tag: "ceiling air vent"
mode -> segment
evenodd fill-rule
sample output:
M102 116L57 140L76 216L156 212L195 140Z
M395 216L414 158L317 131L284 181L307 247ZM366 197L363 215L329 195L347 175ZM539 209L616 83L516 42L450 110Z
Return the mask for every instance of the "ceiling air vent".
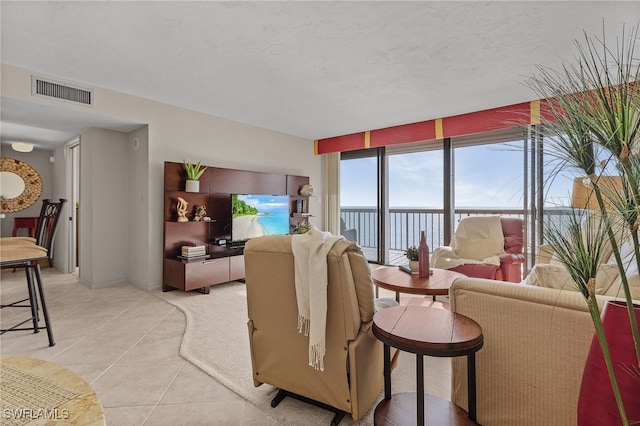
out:
M37 96L41 96L63 100L87 106L93 106L93 95L92 91L76 87L73 87L62 83L45 80L36 76L32 76L32 95Z

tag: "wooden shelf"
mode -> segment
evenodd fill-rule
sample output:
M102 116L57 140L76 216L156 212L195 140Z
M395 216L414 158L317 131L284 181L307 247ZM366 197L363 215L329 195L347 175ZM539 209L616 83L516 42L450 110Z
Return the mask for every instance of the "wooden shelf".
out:
M290 195L292 202L290 213L295 211L295 200L303 200L304 211L298 216L291 216L291 223L295 224L310 217L308 213L308 198L299 195L300 188L309 183L309 178L305 176L281 175L208 166L200 181L200 191L196 193L184 191L186 179L183 164L176 162L164 162L164 232L163 291L178 289L186 291L199 290L205 293L209 293L210 286L244 278L243 247L216 246L215 241L224 240L230 241L231 223L231 194L273 194ZM201 244L206 245L209 258L189 259L178 259L182 245ZM188 203L187 222L177 222L177 213L176 209L178 196L182 198ZM205 206L211 221L193 221L196 206Z

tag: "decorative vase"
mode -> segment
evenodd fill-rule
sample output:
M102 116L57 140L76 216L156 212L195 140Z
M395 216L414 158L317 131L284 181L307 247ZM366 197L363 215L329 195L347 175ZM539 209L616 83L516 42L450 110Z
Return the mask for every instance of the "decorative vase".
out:
M419 261L415 260L409 260L409 267L411 271L412 274L418 274L419 272Z
M185 191L188 192L199 192L199 181L197 180L186 180Z
M426 240L426 231L421 231L420 243L418 248L419 260L419 277L429 277L430 273L429 256L430 258L429 249Z
M637 375L638 362L634 345L627 305L624 301L607 301L601 315L603 327L618 385L629 422L640 421L640 383L637 376L633 376L627 369L635 369ZM587 358L584 369L578 403L578 426L585 426L618 425L622 424L602 351L597 336L594 335ZM640 305L634 305L634 311L636 318L640 323Z

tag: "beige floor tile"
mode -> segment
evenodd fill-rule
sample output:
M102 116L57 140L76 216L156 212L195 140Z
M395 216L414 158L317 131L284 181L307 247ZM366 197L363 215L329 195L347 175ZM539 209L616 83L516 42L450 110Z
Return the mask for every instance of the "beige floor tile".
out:
M140 426L144 424L146 420L154 409L154 405L149 405L147 406L128 406L103 408L105 413L106 423L107 426Z
M49 346L49 341L47 335L46 330L42 330L37 334L27 331L10 332L0 336L0 347L2 353L9 354L20 355L50 361L63 352L69 347L80 341L84 337L68 337L70 338L61 337L56 333L56 329L54 326L54 338L56 345L52 347Z
M281 424L281 423L269 416L269 415L258 409L249 403L246 403L244 411L242 415L241 425L246 426L276 426Z
M158 403L186 361L182 360L150 363L145 362L133 363L117 363L91 384L98 394L104 407L111 407L137 405L154 405Z
M151 426L224 426L241 425L242 417L244 410L245 403L241 401L236 402L222 402L194 403L175 405L158 405L154 410L145 425Z
M178 336L182 337L184 333L186 326L186 319L184 313L178 309L175 309L169 313L161 322L157 324L149 334L152 335L165 336L163 335L174 336Z
M214 380L207 374L195 366L189 363L185 364L159 403L164 405L173 404L189 403L212 402L235 402L244 401L239 396L218 382Z
M25 320L31 318L31 309L15 306L13 307L9 307L3 308L0 312L0 325L3 329L12 327ZM31 326L31 321L22 326ZM14 299L9 303L13 303L13 302L22 299Z
M179 350L186 323L183 313L157 296L154 292L145 292L124 283L98 289L92 289L80 284L74 275L61 273L51 268L42 269L47 304L51 317L56 345L49 348L46 330L36 334L30 331L11 332L0 336L0 352L21 355L51 361L64 366L79 374L95 390L103 405L107 426L171 425L279 425L273 418L249 404L210 376L180 357ZM0 299L5 303L27 295L24 271L2 271L0 277ZM0 313L0 324L21 316L20 310L2 309Z
M108 370L112 365L110 364L79 363L75 364L71 364L64 366L79 375L90 385L98 378Z
M69 365L83 362L98 363L102 363L106 364L115 362L140 341L145 333L129 334L117 334L116 330L109 330L109 334L97 334L86 337L52 359L53 361L62 365Z
M147 301L145 305L131 308L120 314L101 326L96 331L97 333L110 334L115 330L118 334L125 333L135 334L140 333L148 333L165 319L172 311L176 310L176 308L165 302L153 298L153 302Z
M142 358L147 362L158 362L170 360L180 360L179 349L182 338L182 335L171 335L150 333L144 337L117 362L122 363L132 363L139 362Z
M94 335L96 330L108 322L113 318L113 315L108 312L104 313L99 311L96 312L94 307L94 311L84 315L80 313L72 315L67 315L62 318L58 318L52 317L52 324L54 331L54 336L58 338L68 338L89 336Z

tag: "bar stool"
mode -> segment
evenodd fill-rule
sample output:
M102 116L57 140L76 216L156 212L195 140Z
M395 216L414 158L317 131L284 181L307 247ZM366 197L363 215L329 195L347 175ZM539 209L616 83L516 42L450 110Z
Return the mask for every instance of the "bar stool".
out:
M48 259L47 249L36 245L13 245L7 246L3 245L0 252L0 269L19 268L25 268L29 298L6 305L0 305L0 308L15 307L30 307L31 313L30 317L9 328L0 330L0 335L10 331L31 330L37 333L42 329L46 329L50 346L54 346L55 342L46 303L44 288L42 282L41 272L39 262ZM38 295L36 293L34 282L34 270L40 301L40 305L42 309L45 325L44 327L39 325ZM33 322L31 327L21 327L29 322ZM23 305L22 302L30 301L28 305Z
M42 205L40 214L37 220L37 225L35 233L35 237L6 237L0 238L0 244L4 248L5 246L22 245L37 245L47 249L49 266L53 266L52 260L54 255L54 238L56 234L58 224L63 207L67 200L61 198L57 203L47 199L42 200Z
M52 266L51 261L53 254L53 244L58 222L66 199L61 199L56 203L48 199L44 199L38 220L35 238L25 237L8 237L0 238L0 269L9 269L24 268L27 280L28 298L4 305L0 305L0 308L7 308L11 307L31 309L31 317L7 329L0 330L0 334L10 331L27 330L33 330L37 334L41 329L46 328L49 340L49 346L55 346L54 339L47 308L39 263L46 260ZM34 271L45 322L45 327L39 326L39 318L38 299L34 284ZM31 321L33 327L21 327ZM23 303L29 301L28 305Z

